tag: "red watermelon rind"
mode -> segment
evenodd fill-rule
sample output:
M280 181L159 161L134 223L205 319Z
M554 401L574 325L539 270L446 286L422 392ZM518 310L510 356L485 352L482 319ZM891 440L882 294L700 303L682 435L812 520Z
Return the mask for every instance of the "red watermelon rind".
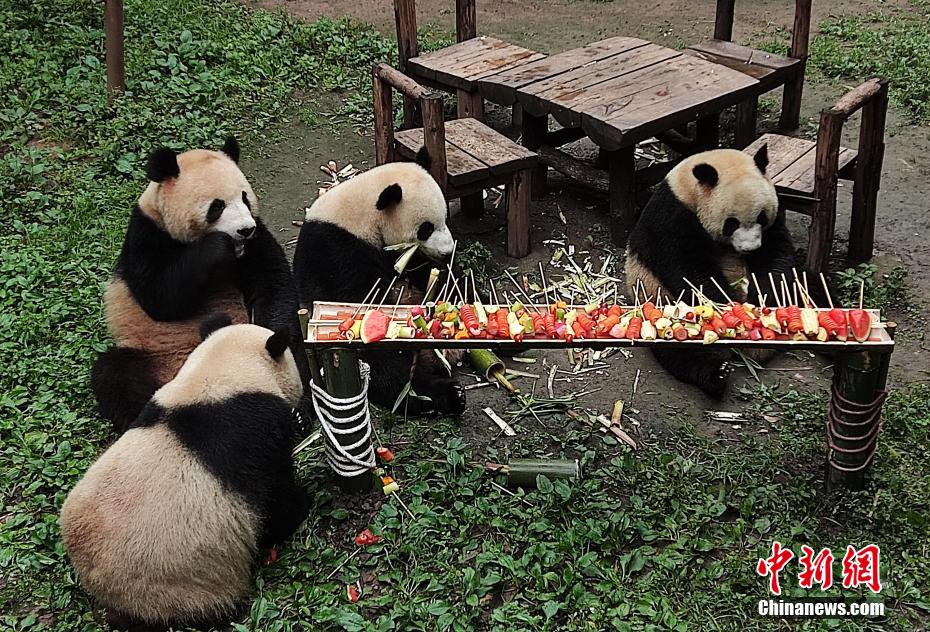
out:
M849 331L858 342L864 342L869 339L872 327L871 322L871 316L864 310L853 309L848 311L848 317Z

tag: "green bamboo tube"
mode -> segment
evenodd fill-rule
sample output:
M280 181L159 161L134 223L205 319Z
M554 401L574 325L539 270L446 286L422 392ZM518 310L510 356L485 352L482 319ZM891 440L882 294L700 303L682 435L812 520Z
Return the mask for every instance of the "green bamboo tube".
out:
M468 351L469 361L473 368L483 375L489 381L495 379L510 392L515 393L519 391L504 377L504 372L506 368L502 360L496 356L493 352L487 349L473 349Z
M325 388L321 374L319 362L314 348L306 351L309 366L312 380L318 387ZM303 341L307 341L309 325L309 310L305 308L298 309L298 317Z
M550 479L581 480L582 474L579 460L553 459L512 459L506 468L507 477L507 483L512 486L527 487L536 487L537 476L543 475Z

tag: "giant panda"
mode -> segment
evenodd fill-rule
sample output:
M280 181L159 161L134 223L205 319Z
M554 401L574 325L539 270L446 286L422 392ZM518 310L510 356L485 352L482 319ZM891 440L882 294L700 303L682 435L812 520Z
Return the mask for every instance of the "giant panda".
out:
M257 214L259 201L237 164L241 150L235 138L228 139L220 151L197 149L178 154L164 147L151 153L145 170L150 181L131 214L122 248L104 296L107 326L117 346L100 354L92 370L92 385L100 413L120 430L134 419L156 389L171 380L199 341L198 325L210 312L226 312L237 323L251 322L267 327L288 329L290 346L306 383L310 373L302 349L296 290L285 254Z
M377 280L381 280L379 289L384 292L396 275L393 267L399 252L384 251L385 246L418 242L423 258L410 264L403 280L395 282L395 290L406 286L405 296L389 296L387 302L420 303L431 267L426 259L441 261L448 259L453 250L454 240L446 223L447 205L442 191L427 170L430 158L422 148L415 162L400 162L381 165L342 183L317 199L308 210L298 238L293 263L301 304L311 310L313 301L362 302ZM408 380L416 394L430 400L408 397L401 410L414 415L433 410L446 414L459 414L465 410L465 391L458 381L450 376L433 351L412 352L369 350L360 355L372 368L368 399L383 407L392 408Z
M626 277L631 289L641 283L647 295L677 298L682 291L690 298L691 290L683 278L700 287L708 298L725 304L726 300L711 280L716 278L732 299L759 304L759 298L747 281L752 272L762 281L771 272L776 275L788 274L796 264L794 247L772 183L765 173L768 162L767 147L763 145L754 156L732 149L718 149L692 155L675 166L658 186L629 236L626 253ZM658 361L678 379L697 386L710 396L718 398L724 394L729 375L726 350L710 348L687 350L654 346L653 352Z
M61 510L60 524L63 541L84 589L109 611L110 623L122 627L213 625L236 615L250 590L252 574L260 553L290 537L306 517L310 504L306 491L295 482L292 455L291 413L303 392L303 384L289 345L291 332L285 327L274 332L252 324L232 325L228 316L220 314L203 322L205 341L193 350L175 377L156 392L136 420L97 460L68 495Z

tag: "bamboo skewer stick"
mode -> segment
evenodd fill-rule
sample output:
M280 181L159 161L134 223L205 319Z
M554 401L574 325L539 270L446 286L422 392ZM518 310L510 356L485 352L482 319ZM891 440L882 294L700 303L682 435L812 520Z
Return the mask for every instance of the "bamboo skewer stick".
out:
M764 297L759 285L758 281L754 273L751 273L751 277L761 304L760 306L763 307L765 306Z
M379 311L387 299L390 292L399 276L395 276L390 283L386 289L381 301L379 303L375 309Z
M353 321L357 317L360 312L368 302L370 298L374 295L376 295L376 291L381 282L381 278L378 278L372 287L365 296L360 304L353 314L352 317Z
M778 290L774 281L774 277L771 271L767 273L773 293L773 298L776 304L776 307L780 308L784 307L784 306L780 299L779 295Z
M517 288L517 289L523 296L527 302L525 305L528 310L532 304L532 299L529 297L516 280L509 272L510 271L505 270L505 274L507 275ZM541 313L537 305L535 310L537 313Z
M715 277L711 276L711 280L724 297L728 304L729 303L733 302L721 285L718 282Z
M863 309L864 295L864 279L860 279L860 283L859 304L859 309L861 310Z
M819 275L823 286L828 303L831 310L834 309L834 304L831 297L830 293L824 274L821 272Z

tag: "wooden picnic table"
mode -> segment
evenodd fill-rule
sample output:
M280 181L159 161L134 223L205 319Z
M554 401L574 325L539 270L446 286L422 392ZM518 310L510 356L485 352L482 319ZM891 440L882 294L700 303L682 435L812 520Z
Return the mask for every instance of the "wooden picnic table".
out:
M543 163L534 173L534 191L538 194L545 190L546 168L551 166L581 181L595 186L606 184L610 200L611 231L616 240L623 237L636 218L635 195L636 190L635 147L637 143L696 120L695 149L713 148L717 143L716 115L726 108L737 104L758 91L758 79L740 71L637 38L614 37L565 52L492 72L487 67L476 82L478 91L488 99L502 104L519 103L523 108L523 143L539 155ZM595 168L574 159L557 148L561 145L584 136L588 137L607 154L608 177L591 173ZM549 132L548 115L553 116L565 129Z

